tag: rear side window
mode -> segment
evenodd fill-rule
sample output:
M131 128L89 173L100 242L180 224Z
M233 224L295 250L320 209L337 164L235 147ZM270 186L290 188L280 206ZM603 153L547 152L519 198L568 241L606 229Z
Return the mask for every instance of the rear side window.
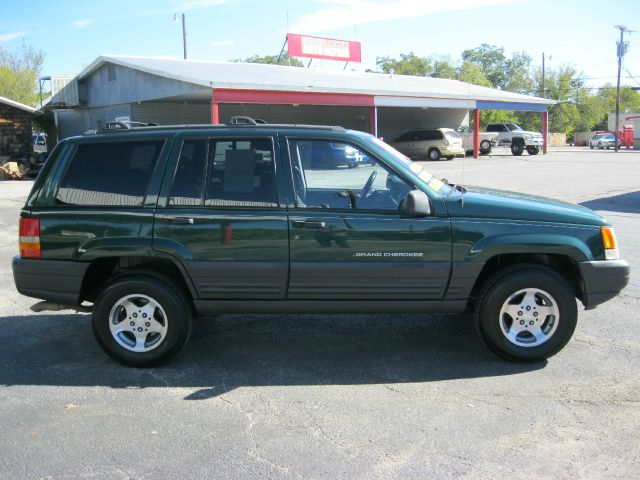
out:
M163 140L153 140L151 141L134 141L84 144L79 144L55 196L57 204L93 206L142 206L149 180L163 146Z
M168 204L174 206L240 207L278 207L275 178L273 144L271 139L208 139L186 140L183 144Z

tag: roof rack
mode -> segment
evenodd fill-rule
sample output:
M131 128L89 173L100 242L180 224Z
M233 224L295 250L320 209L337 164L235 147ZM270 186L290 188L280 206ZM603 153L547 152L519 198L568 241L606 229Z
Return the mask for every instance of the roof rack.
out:
M138 128L142 127L155 126L159 125L156 123L138 122L132 121L115 121L111 122L107 122L104 127L98 130L118 130Z

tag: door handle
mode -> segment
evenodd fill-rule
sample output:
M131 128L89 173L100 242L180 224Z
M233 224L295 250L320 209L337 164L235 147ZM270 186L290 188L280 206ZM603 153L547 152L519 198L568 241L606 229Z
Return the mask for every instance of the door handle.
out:
M189 217L160 217L159 220L164 223L179 224L194 224L194 219Z
M326 226L325 222L317 221L294 220L291 225L295 228L316 229L322 229Z

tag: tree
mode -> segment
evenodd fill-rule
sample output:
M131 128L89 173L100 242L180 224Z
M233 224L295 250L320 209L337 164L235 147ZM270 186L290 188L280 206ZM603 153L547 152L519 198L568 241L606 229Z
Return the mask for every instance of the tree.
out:
M483 44L479 47L463 51L461 55L462 61L477 65L481 70L494 88L511 91L519 93L526 93L530 92L532 83L529 74L531 63L531 57L523 52L517 52L512 55L511 58L507 58L504 52L504 48Z
M36 105L38 98L38 80L44 59L44 53L36 50L32 47L25 44L13 52L0 46L0 95L15 101L28 105Z
M242 59L237 58L230 61L241 63L254 63L261 64L284 65L288 65L298 67L304 67L304 64L298 59L289 57L287 53L283 53L278 61L278 55L269 55L263 56L255 55Z
M378 69L384 73L391 73L392 70L397 75L429 76L433 71L433 63L431 57L422 57L416 56L412 51L407 54L401 53L399 59L388 57L377 57L376 62Z

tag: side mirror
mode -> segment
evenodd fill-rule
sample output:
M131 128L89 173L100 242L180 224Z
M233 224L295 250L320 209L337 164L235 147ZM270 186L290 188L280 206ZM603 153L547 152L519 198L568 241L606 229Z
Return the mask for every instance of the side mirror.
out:
M400 208L402 213L408 216L427 216L431 214L431 206L429 198L423 191L415 189L409 192L407 196L403 201Z

